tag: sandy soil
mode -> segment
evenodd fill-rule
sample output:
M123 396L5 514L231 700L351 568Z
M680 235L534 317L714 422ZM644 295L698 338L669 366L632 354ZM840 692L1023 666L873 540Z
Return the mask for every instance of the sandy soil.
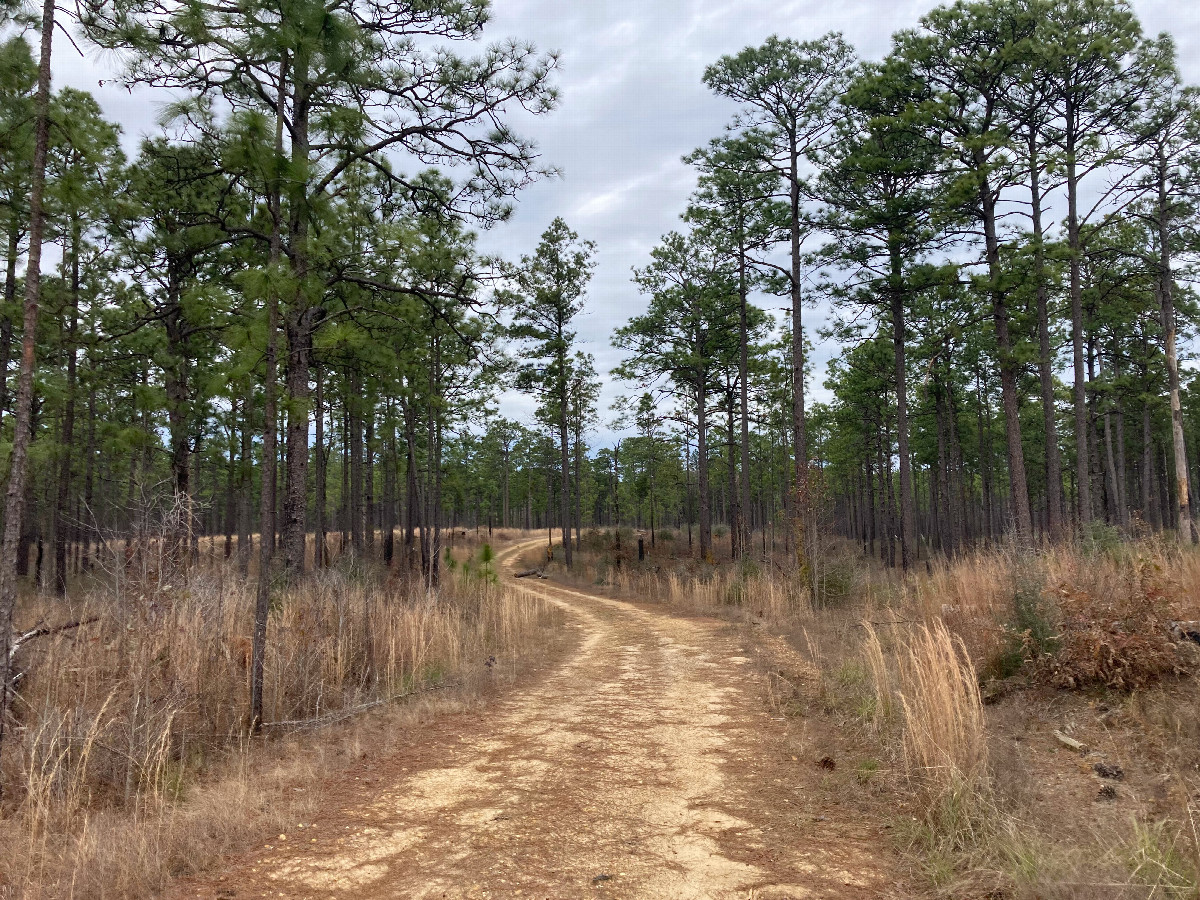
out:
M208 877L179 884L171 896L219 898L449 898L472 897L742 898L907 897L896 879L897 866L885 830L840 808L837 816L813 815L813 781L822 777L793 732L766 710L760 676L728 627L712 620L681 618L659 610L600 597L541 580L525 579L518 584L564 608L576 637L559 665L482 712L435 722L411 743L380 750L313 821L301 823ZM509 574L522 546L501 554L501 569Z

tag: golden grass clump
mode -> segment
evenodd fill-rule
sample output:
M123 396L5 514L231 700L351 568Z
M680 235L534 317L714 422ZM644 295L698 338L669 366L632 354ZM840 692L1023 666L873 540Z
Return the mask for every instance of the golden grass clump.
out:
M987 755L982 701L974 668L960 641L954 638L939 620L930 626L919 626L899 658L899 696L904 718L904 749L908 772L921 776L940 795L978 788L986 777Z
M889 721L898 720L905 771L918 787L921 806L926 812L927 824L940 835L963 841L961 830L976 830L990 799L984 711L975 670L960 639L953 636L939 619L929 625L919 625L894 650L894 662L890 665L877 633L871 623L864 623L863 657L875 691L874 724L881 730Z

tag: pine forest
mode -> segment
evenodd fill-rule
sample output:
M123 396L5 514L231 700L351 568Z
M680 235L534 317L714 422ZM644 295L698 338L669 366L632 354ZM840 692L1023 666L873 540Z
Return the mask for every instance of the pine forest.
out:
M0 0L0 479L0 847L0 897L486 896L731 897L1200 897L1200 758L1200 369L1200 88L1188 83L1200 22L1182 3L1155 35L1129 0L960 0L908 14L865 0L879 53L856 48L857 12L745 5L757 41L681 46L692 90L724 119L696 146L670 150L680 200L652 245L630 235L615 289L586 207L562 201L514 253L494 249L575 176L538 141L567 116L629 116L572 72L573 58L493 28L534 14L509 0L85 0L71 6ZM58 78L81 58L107 72L96 95ZM586 13L597 21L652 13L617 2ZM592 54L624 53L600 30ZM682 133L656 113L638 127Z

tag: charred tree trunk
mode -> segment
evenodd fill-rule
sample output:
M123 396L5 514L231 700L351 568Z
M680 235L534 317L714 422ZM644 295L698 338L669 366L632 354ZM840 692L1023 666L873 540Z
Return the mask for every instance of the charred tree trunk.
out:
M1192 524L1189 493L1187 456L1184 436L1181 403L1179 367L1177 351L1177 326L1174 303L1174 286L1171 265L1171 239L1170 220L1172 205L1167 189L1169 168L1168 161L1160 152L1157 162L1157 220L1159 249L1158 270L1158 289L1168 374L1173 457L1176 483L1175 522L1180 543L1192 542Z

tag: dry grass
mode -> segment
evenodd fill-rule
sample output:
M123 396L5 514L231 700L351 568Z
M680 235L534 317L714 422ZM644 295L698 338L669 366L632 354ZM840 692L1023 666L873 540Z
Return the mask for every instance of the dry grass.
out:
M1200 619L1200 556L1161 539L1098 548L1089 544L1051 548L1035 553L1020 553L1010 548L994 549L935 564L931 575L912 580L907 591L915 615L926 622L939 617L964 641L974 662L986 677L1005 677L1030 663L1025 672L1060 687L1076 688L1100 685L1125 691L1189 669L1193 659L1171 639L1167 627L1170 621Z
M365 726L350 715L400 698L429 698L437 687L454 703L471 696L475 684L544 642L544 630L556 617L545 603L501 586L479 573L449 573L436 595L358 566L331 569L273 592L265 686L266 743L245 738L245 719L254 587L232 564L183 570L164 558L100 581L65 603L31 596L22 602L21 622L97 619L93 624L40 639L23 652L15 726L4 748L4 806L0 826L0 897L104 897L148 895L174 873L194 870L255 833L302 814L317 792L312 782ZM345 723L314 735L311 725Z
M957 847L974 846L979 841L992 805L983 706L976 673L960 640L953 637L939 619L929 625L920 625L895 648L890 664L873 625L864 622L863 653L874 691L872 725L883 735L894 724L899 728L904 770L916 788L916 806L924 812L924 824L935 841Z
M675 570L639 570L630 568L612 573L610 583L617 592L640 599L669 604L687 612L710 613L716 610L735 612L759 622L777 625L793 620L808 610L809 603L807 591L794 581L762 574L742 574L726 569L713 570L706 578L697 579L686 572Z

